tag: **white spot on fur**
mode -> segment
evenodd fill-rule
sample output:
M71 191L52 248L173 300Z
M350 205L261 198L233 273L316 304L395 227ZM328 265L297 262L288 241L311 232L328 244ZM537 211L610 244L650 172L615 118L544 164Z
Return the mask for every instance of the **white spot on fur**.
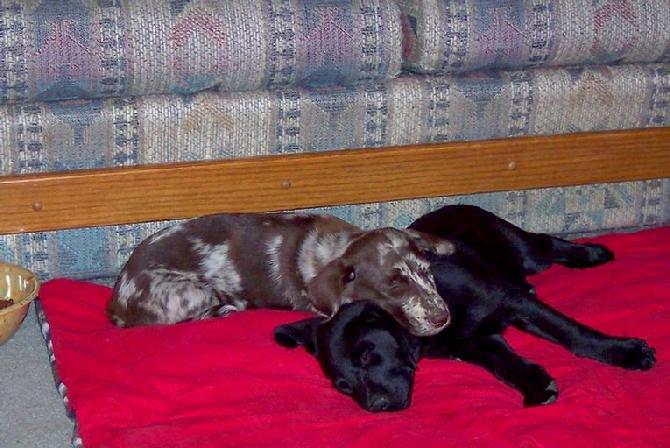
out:
M335 259L343 255L351 241L351 235L345 232L322 234L319 233L318 229L314 229L308 233L300 248L298 258L298 268L304 282L307 283L318 274L323 267Z
M419 270L430 272L430 262L426 259L418 256L414 253L410 252L404 255L404 260L408 265L413 264L417 266Z
M283 218L288 219L311 218L310 217L314 216L313 214L303 213L286 213L282 215Z
M405 302L401 307L404 313L411 321L415 321L422 325L423 322L427 322L427 315L425 307L421 303L420 299L417 297L413 297L405 301Z
M439 332L448 324L446 323L441 326L434 325L429 319L428 313L420 298L418 297L412 297L401 306L403 313L407 319L412 330L412 333L421 336L428 336L433 335Z
M316 269L314 257L316 242L318 235L318 230L313 228L304 239L300 248L298 256L298 268L305 284L314 277L316 276Z
M449 241L445 240L439 240L437 244L435 246L435 253L438 255L449 255L454 254L456 250L454 244Z
M343 234L325 234L317 242L315 249L315 256L318 262L324 265L328 263L334 259L343 255L349 242L349 238Z
M400 262L395 264L393 267L398 270L421 290L421 296L407 298L401 307L412 328L414 334L426 336L436 333L445 327L446 323L441 326L436 326L429 318L432 313L439 312L447 312L448 308L443 299L439 296L434 279L429 269L430 265L428 261L418 257L414 254L410 253ZM410 269L410 265L415 268Z
M211 251L212 246L197 238L191 238L188 240L192 243L192 247L195 253L204 257L205 256Z
M394 249L400 249L408 246L409 244L406 237L402 232L396 231L392 231L388 232L385 232L385 235L391 243L391 247Z
M126 306L129 300L136 297L140 296L142 293L142 291L138 290L135 283L134 279L128 279L127 273L123 272L119 281L119 285L117 297L118 301L122 306Z
M197 249L203 258L200 264L203 276L216 290L234 294L241 291L241 279L229 254L229 247L227 243L223 243L218 245L209 245L199 241L199 245Z
M178 271L166 268L157 268L143 272L149 279L151 295L155 300L142 303L149 309L161 316L161 320L166 323L172 323L199 317L218 304L218 300L211 288L202 284L199 280L196 272Z
M390 252L394 251L393 245L387 242L380 242L377 246L376 251L378 255L378 259L380 266L381 266L385 265L385 261L387 256Z
M267 243L267 247L266 252L268 256L268 265L270 272L271 277L277 286L280 286L281 282L281 261L280 254L281 246L283 242L283 235L278 235L271 239Z
M403 231L405 232L415 239L421 240L431 248L431 252L435 253L437 255L449 255L454 254L456 250L454 245L451 241L438 237L430 235L420 233L411 229L407 229Z
M236 306L228 304L221 306L217 311L217 316L222 317L224 317L230 314L239 310Z
M183 229L183 224L180 223L175 225L161 230L148 238L148 244L154 244L165 238L175 234L179 232Z

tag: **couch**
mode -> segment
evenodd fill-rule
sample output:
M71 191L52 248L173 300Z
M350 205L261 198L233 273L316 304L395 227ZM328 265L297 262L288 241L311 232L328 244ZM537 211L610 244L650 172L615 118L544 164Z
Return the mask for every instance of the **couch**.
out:
M139 241L175 220L216 212L310 209L334 214L363 227L405 226L422 213L448 203L468 203L481 206L529 230L571 235L659 226L670 222L670 8L667 0L502 0L268 0L260 2L199 0L1 0L0 15L0 206L5 211L0 228L0 259L32 268L41 278L64 277L110 282Z

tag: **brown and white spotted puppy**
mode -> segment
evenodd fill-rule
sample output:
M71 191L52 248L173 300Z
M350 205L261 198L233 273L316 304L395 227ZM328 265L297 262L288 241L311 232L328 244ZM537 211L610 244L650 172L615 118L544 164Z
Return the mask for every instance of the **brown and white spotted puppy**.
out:
M167 324L222 315L230 311L251 308L280 308L315 311L326 316L332 316L342 304L357 300L370 300L378 303L414 334L422 336L436 334L448 324L450 317L445 301L438 296L427 253L446 254L454 251L451 242L410 230L387 228L365 231L330 215L274 214L221 214L197 218L160 231L142 242L133 253L118 278L107 310L111 320L120 327L150 324Z

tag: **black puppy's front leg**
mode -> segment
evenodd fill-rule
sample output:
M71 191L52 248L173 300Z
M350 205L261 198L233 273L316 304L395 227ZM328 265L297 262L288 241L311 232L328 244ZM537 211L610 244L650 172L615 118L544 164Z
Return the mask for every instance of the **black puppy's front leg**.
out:
M520 329L563 346L576 355L593 359L612 365L632 370L648 370L656 363L655 350L649 346L644 340L634 338L612 337L598 331L580 323L566 316L529 295L517 304L515 311L515 318L513 325Z
M550 237L552 248L553 261L571 268L587 268L596 266L614 260L614 253L606 247L602 245L589 243L584 244L576 243L551 236Z
M470 341L468 348L456 355L461 359L480 366L491 372L494 376L522 393L524 397L524 406L532 406L550 404L558 398L558 390L555 380L546 372L544 368L525 359L515 353L512 349L500 335L491 335Z

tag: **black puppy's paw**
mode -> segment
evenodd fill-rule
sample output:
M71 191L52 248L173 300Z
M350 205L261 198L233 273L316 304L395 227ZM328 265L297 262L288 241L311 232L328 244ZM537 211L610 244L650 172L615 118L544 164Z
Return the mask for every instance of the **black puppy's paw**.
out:
M527 407L550 404L556 401L558 397L558 388L555 380L540 366L532 366L524 375L527 382L523 392L524 398L524 406Z
M590 266L595 266L614 260L615 256L611 250L605 246L599 244L589 243L584 245L587 246L588 256Z
M611 347L607 351L607 357L606 361L610 364L631 370L647 370L651 368L655 365L656 359L655 349L651 347L643 340L635 338L620 339Z
M603 245L591 243L585 244L573 244L568 249L564 250L560 256L556 258L556 261L570 268L588 268L597 266L608 262L614 260L615 256L613 252Z
M557 400L558 396L558 388L556 383L553 379L544 389L529 392L524 395L524 406L528 407L551 404Z

